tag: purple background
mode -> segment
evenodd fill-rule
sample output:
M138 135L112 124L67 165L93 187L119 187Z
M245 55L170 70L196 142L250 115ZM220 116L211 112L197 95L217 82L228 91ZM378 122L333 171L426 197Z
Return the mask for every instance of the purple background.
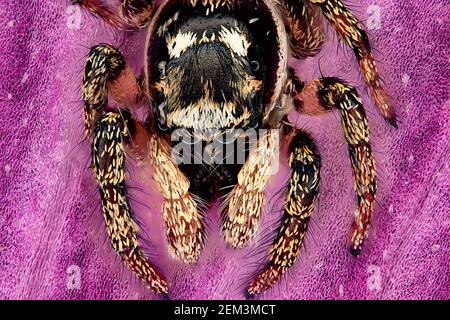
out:
M448 133L449 105L449 2L435 0L365 0L352 7L361 20L368 19L367 7L372 4L381 7L381 28L369 31L381 73L396 105L401 123L398 132L389 127L375 111L373 103L367 95L353 55L341 47L331 29L328 43L319 56L321 69L325 76L337 75L357 85L366 103L380 179L378 199L371 234L360 258L356 259L348 254L346 244L355 204L349 160L337 112L315 118L301 117L297 122L312 132L322 153L323 163L320 199L301 258L283 282L261 298L285 299L449 299ZM137 73L141 69L145 32L127 34L115 31L83 11L80 29L68 28L68 1L25 1L1 0L0 8L0 298L95 299L147 299L156 297L124 267L109 245L98 205L99 201L93 176L89 167L89 143L82 142L82 115L80 107L80 87L84 59L89 47L100 42L109 42L119 46ZM134 164L130 172L134 208L154 247L146 249L168 277L171 299L240 299L248 278L257 268L257 260L265 255L265 250L256 250L269 234L281 203L273 197L265 215L261 236L252 248L236 252L226 248L218 233L218 214L212 209L209 215L209 238L198 266L193 268L180 265L168 258L160 215L160 197L155 189L148 167ZM295 64L305 80L320 76L317 57ZM81 272L81 289L67 289L68 267L77 265ZM272 182L268 192L272 196L280 189L287 170L282 171Z

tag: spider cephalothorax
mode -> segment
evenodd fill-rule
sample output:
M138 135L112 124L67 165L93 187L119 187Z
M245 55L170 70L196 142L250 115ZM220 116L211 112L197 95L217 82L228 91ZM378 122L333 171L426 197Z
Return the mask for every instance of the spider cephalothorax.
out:
M187 128L200 135L200 138L205 139L208 131L216 129L226 129L234 127L246 127L259 120L261 114L260 99L260 92L262 88L262 80L256 78L250 65L247 56L250 43L245 29L231 26L236 21L217 18L212 21L218 24L208 25L199 19L193 19L193 24L198 23L203 27L197 30L189 23L184 27L195 31L188 31L181 28L176 31L176 36L166 35L169 54L169 61L159 63L161 78L155 85L161 99L157 102L161 106L158 110L158 123L168 129ZM231 24L229 29L223 25Z
M126 150L148 160L153 167L155 180L164 199L162 211L170 254L178 260L191 264L198 262L204 242L204 217L199 208L205 201L210 202L220 194L227 192L222 208L222 232L225 240L231 247L239 248L248 244L256 235L262 210L266 202L264 194L281 140L289 144L289 163L292 172L288 182L282 222L266 263L247 289L247 294L255 295L273 286L298 258L318 193L321 159L314 142L307 132L288 122L287 115L294 107L297 112L312 115L325 113L334 108L340 111L354 176L358 206L351 236L351 252L358 254L368 234L376 191L376 173L369 140L369 129L363 105L354 87L336 78L322 78L305 84L288 65L288 54L300 58L316 54L325 40L322 24L322 15L326 17L337 32L354 51L367 84L382 115L395 127L395 113L388 103L380 81L367 37L360 24L339 0L201 0L166 0L157 8L153 0L123 0L118 8L98 0L78 0L74 2L98 14L115 27L126 29L147 28L147 39L144 81L138 81L118 50L107 44L96 45L89 53L83 81L83 93L86 134L93 132L93 165L99 187L103 213L114 249L135 273L157 292L168 293L166 281L147 259L139 245L137 227L128 198L124 175ZM239 156L226 156L214 162L204 161L202 153L190 152L198 147L212 147L233 145L233 151L246 150L240 163ZM149 115L145 125L136 120L128 109L142 100L149 106ZM189 160L178 164L172 154L181 148L171 139L175 133L184 137ZM109 93L124 108L107 111L107 100ZM243 144L234 144L241 138L247 138Z
M183 1L169 1L162 8L150 27L149 42L155 45L149 46L148 59L148 90L155 99L156 120L161 131L179 128L190 129L200 139L209 140L213 139L212 132L225 131L235 128L255 128L261 126L268 97L276 82L276 73L280 51L280 45L277 37L267 39L267 33L277 34L277 28L269 8L262 2L257 5L251 2L247 4L230 1L217 7L198 2L187 10L180 10ZM272 50L261 50L262 44L272 46ZM210 14L203 13L210 6Z

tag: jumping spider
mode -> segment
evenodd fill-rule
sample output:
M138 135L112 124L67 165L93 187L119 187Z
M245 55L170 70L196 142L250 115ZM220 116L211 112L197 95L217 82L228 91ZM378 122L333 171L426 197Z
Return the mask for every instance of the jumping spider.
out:
M85 68L82 90L86 135L93 133L92 160L101 199L102 211L113 247L131 269L156 292L167 295L168 289L164 278L147 259L139 244L137 230L124 179L126 149L148 159L153 167L155 180L164 199L162 210L170 254L184 263L193 264L199 259L204 242L204 217L200 209L201 199L209 203L228 186L234 186L227 195L222 216L222 232L225 240L233 249L246 246L256 233L265 199L264 193L278 146L277 132L282 132L284 142L289 144L291 174L288 183L282 221L267 262L247 288L247 295L255 295L272 287L294 263L299 255L310 217L317 199L321 160L314 142L307 132L288 122L287 114L294 109L299 113L314 115L323 114L335 108L339 110L351 160L358 205L351 235L351 252L357 255L367 237L377 188L375 167L369 142L369 128L363 104L354 87L340 79L327 77L304 83L288 65L288 54L300 59L318 53L325 39L322 23L322 14L349 47L353 49L367 85L382 116L395 127L395 112L389 105L378 74L367 36L359 22L340 0L165 0L158 7L153 0L122 0L118 8L101 0L75 0L77 4L100 16L113 26L124 30L147 29L147 40L143 80L139 81L119 51L110 45L100 44L90 49ZM172 143L169 138L176 129L183 129L203 145L232 132L249 129L267 129L242 164L210 166L202 164L175 164L171 156ZM140 123L128 109L144 99L151 110L145 123ZM124 108L107 110L108 94Z

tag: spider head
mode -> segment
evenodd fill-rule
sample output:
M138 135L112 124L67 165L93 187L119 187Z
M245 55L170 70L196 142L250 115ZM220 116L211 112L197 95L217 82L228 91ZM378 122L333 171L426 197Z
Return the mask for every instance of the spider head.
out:
M280 22L274 18L273 9L266 2L236 3L236 7L219 6L212 12L201 2L197 2L195 10L177 11L177 2L173 0L167 2L160 10L150 28L147 57L147 88L153 100L153 114L160 131L172 131L179 128L187 129L203 140L209 140L213 137L210 132L218 133L238 129L257 128L263 125L265 117L277 102L282 91L283 73L286 66L283 37L278 35L284 30Z
M159 94L160 104L158 122L168 128L188 128L203 137L213 130L224 130L237 127L241 128L256 127L261 114L262 70L260 62L256 54L250 50L252 40L250 34L244 25L231 18L222 18L210 19L196 17L187 22L172 35L166 38L168 61L160 61L158 65L159 80L156 84L156 88Z

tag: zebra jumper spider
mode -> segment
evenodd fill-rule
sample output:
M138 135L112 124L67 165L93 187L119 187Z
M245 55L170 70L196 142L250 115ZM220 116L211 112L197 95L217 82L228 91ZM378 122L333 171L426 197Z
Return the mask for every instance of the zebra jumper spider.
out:
M381 115L396 128L396 117L382 86L366 33L359 22L340 0L164 0L159 6L152 0L121 0L117 7L101 0L73 0L79 5L103 18L108 24L123 30L145 29L147 33L143 80L138 80L118 49L106 43L91 47L85 67L82 89L86 135L93 135L92 161L101 199L101 207L112 246L134 273L156 292L167 295L168 287L164 277L147 258L140 246L137 226L128 197L124 176L126 150L149 160L153 168L155 181L163 198L162 212L169 250L173 257L187 264L195 264L200 257L205 238L204 218L200 203L213 201L228 186L234 186L227 194L223 207L221 228L224 240L233 248L245 247L254 238L266 200L264 193L278 146L276 131L283 134L282 142L289 144L289 163L291 170L281 224L266 263L247 287L246 294L252 296L271 288L294 263L298 257L318 195L321 159L313 140L305 130L296 127L287 120L287 114L294 109L300 114L319 115L336 108L340 113L352 166L357 203L357 211L351 233L351 252L357 256L368 234L377 188L376 171L369 141L369 127L362 101L354 87L338 78L326 77L304 83L287 63L289 54L298 59L317 54L325 40L325 33L322 25L324 16L347 45L353 49L366 83ZM229 142L224 136L248 129L266 129L242 164L175 164L171 155L173 144L169 137L176 129L182 129L204 146L219 137L224 144ZM144 100L150 111L146 122L140 123L132 114L132 107ZM107 108L109 95L123 107L111 110Z

